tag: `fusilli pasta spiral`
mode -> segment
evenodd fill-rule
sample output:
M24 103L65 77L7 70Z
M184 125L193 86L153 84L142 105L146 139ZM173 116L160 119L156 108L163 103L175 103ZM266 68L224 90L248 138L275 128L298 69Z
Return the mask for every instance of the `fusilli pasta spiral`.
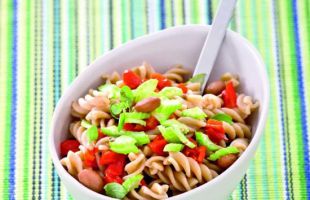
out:
M69 151L66 157L60 160L61 164L65 167L72 176L77 177L78 173L84 169L83 163L82 161L83 157L83 153L81 151L75 152Z
M189 71L183 68L183 66L179 65L176 66L164 73L164 76L168 79L173 81L176 82L181 83L179 82L184 82L184 76L189 74Z
M202 98L202 107L206 109L217 109L222 107L223 101L220 97L217 96L212 94L205 94Z
M108 75L102 75L102 79L104 80L105 83L117 84L115 83L121 79L121 78L120 74L118 72L114 71L112 74Z
M163 171L164 169L163 161L165 160L165 157L161 156L152 156L152 157L148 159L145 163L145 166L148 167L149 171L150 176L151 175L154 175L158 173L158 171Z
M199 183L202 183L203 181L207 182L211 180L213 178L211 170L206 166L202 164L197 163L194 159L190 157L186 157L183 153L179 152L170 152L168 157L164 160L164 164L167 165L172 165L177 172L184 172L187 177L193 177L197 179Z
M145 62L144 62L141 66L135 67L131 70L134 72L143 80L150 78L151 74L155 72L152 66Z
M169 188L169 186L167 185L161 185L157 183L154 183L148 187L146 186L142 186L140 190L137 192L134 190L131 191L129 195L128 195L130 199L135 200L160 200L167 199L168 197L167 192Z
M82 118L86 116L93 108L107 112L109 111L109 105L110 103L108 98L104 96L95 96L88 94L83 98L79 98L79 100L72 103L72 107L71 114L75 117Z
M132 176L139 174L144 170L145 164L146 159L144 154L141 152L140 152L136 154L134 153L130 153L129 152L128 157L130 161L125 167L125 171L129 174L125 176L124 175L123 179L126 179Z
M72 122L70 125L70 133L75 137L78 142L79 140L79 143L85 146L88 144L88 139L86 133L86 129L81 125L81 121L75 121L77 122Z
M248 117L254 110L258 108L259 104L257 103L259 102L253 103L252 97L244 95L245 94L239 94L237 98L237 105L240 112L243 116L243 119Z
M238 87L240 83L239 81L239 77L236 75L234 75L230 73L225 73L221 76L221 80L225 82L226 84L231 81L232 82L234 87Z

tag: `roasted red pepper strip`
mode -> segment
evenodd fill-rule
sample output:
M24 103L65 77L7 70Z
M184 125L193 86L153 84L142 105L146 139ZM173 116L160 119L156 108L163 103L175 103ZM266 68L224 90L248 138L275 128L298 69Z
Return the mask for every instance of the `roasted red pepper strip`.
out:
M221 121L218 121L213 119L209 119L207 122L206 129L206 133L213 142L218 143L222 140L224 139L225 140L227 139L225 135L225 131L223 127L223 125Z
M165 146L167 143L167 142L161 135L157 135L159 136L156 136L154 140L150 143L147 145L151 148L152 152L153 152L160 156L164 156L165 154L165 152L163 150Z
M226 107L230 108L234 108L238 105L236 105L237 96L232 82L229 82L226 86L226 87L222 94L223 95L224 105Z
M157 88L158 90L162 90L164 87L168 87L172 85L172 82L165 77L161 74L157 73L153 73L152 75L151 73L151 78L153 79L157 79L158 81Z
M146 121L146 125L145 129L148 130L152 130L156 128L157 126L158 124L159 126L159 121L153 116L149 117Z
M184 83L181 83L176 86L181 89L182 89L183 93L183 94L187 93L188 89L185 85Z
M68 140L66 140L62 142L60 146L61 154L62 157L67 156L67 153L70 151L75 152L79 151L79 147L80 143L76 140L72 139Z
M198 146L200 147L196 147L192 149L188 147L185 147L183 151L184 154L188 157L190 157L197 161L198 163L202 163L204 158L205 158L206 152L206 147L202 146Z
M127 70L125 71L124 71L123 75L123 79L124 83L132 89L134 89L138 87L142 82L141 78L136 74L132 71L131 70Z
M92 150L88 150L84 155L84 164L86 167L90 167L94 169L98 169L98 168L95 155L98 151L98 150L99 149L95 148Z
M125 160L126 158L126 156L125 155L116 153L112 151L107 151L103 153L100 159L99 164L102 165L107 165L112 163L119 162L121 160Z

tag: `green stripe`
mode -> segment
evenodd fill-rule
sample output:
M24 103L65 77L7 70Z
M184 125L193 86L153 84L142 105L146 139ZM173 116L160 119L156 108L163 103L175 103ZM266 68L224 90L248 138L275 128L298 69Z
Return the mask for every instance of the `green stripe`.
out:
M122 16L121 14L122 22L122 41L123 43L128 41L131 37L130 32L130 20L129 5L129 1L127 0L125 1L121 1L121 6L122 12L121 10Z
M200 13L199 6L198 2L199 4L198 0L193 0L191 6L190 5L191 11L191 23L198 24L196 23L200 23L200 17L199 19Z
M11 113L11 98L12 74L12 69L13 68L9 67L7 68L6 77L6 84L5 93L8 94L4 96L5 100L4 105L5 103L4 113L5 111L4 128L4 155L6 155L4 158L4 166L3 173L4 171L3 177L5 191L4 189L3 193L3 199L8 199L9 197L9 190L8 192L9 186L9 166L10 150L10 131L11 123L10 119ZM5 4L8 13L7 14L7 21L5 22L5 26L7 26L6 35L6 43L5 47L7 52L6 65L8 66L12 66L12 46L13 40L12 36L13 18L12 2L6 2Z

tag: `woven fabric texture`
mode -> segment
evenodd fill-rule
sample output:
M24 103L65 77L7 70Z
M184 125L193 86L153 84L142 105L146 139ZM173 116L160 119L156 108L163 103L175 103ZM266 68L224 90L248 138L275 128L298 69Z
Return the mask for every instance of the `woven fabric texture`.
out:
M219 1L207 0L91 0L70 0L66 1L52 0L43 1L35 0L0 0L0 179L0 199L67 199L71 198L61 183L53 167L48 151L49 128L54 107L65 89L73 80L92 60L113 48L134 38L176 25L189 24L210 24ZM309 161L310 111L310 0L239 0L230 28L240 33L252 42L261 53L266 65L271 87L271 103L265 132L256 155L249 168L245 177L232 194L230 199L310 199L310 165Z

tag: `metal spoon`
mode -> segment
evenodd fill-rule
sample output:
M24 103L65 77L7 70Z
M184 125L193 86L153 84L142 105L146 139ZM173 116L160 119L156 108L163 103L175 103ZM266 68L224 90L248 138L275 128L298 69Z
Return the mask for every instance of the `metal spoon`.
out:
M210 30L208 34L201 52L194 72L193 76L201 74L203 77L204 75L203 83L201 86L201 91L203 92L212 69L223 40L226 33L226 30L232 16L235 5L237 0L222 0L217 11Z

